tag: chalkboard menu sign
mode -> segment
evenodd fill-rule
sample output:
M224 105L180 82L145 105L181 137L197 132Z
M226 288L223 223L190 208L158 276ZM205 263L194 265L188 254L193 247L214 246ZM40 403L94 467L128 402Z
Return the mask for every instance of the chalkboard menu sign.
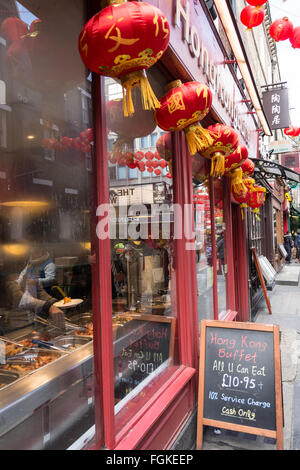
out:
M210 321L204 320L201 324L201 339L198 416L198 448L202 447L202 426L207 425L277 438L277 448L282 448L282 413L281 368L279 338L279 326L249 323Z
M118 335L114 343L114 354L115 398L118 403L125 398L129 399L133 396L157 373L173 363L174 348L175 318L155 315L141 315L137 316L131 315L132 319L119 329Z

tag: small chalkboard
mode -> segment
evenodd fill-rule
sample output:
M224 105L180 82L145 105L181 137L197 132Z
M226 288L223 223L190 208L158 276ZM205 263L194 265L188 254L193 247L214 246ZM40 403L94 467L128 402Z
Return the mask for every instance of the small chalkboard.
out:
M201 324L198 413L197 440L197 448L202 449L203 431L203 425L211 426L264 436L276 439L278 449L283 449L283 435L282 431L283 423L279 326L273 325L264 325L245 322L228 322L203 320Z
M114 343L114 364L115 386L115 397L118 403L126 397L130 398L135 395L142 385L157 373L173 363L174 351L175 318L156 315L131 315L132 319L120 328L119 337L117 337Z

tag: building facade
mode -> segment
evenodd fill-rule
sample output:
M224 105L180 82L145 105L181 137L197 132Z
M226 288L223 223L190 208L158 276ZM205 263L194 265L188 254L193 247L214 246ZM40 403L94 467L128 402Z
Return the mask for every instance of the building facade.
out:
M1 299L1 326L5 356L0 366L1 390L0 449L150 449L191 448L195 442L199 351L199 327L202 319L251 321L248 276L247 220L242 218L240 207L231 196L231 177L211 178L209 160L198 154L190 157L184 132L173 132L162 154L158 142L167 136L157 125L151 112L136 108L136 117L126 121L120 109L121 87L117 80L92 74L84 68L78 53L78 35L86 21L99 10L98 1L46 2L23 0L17 3L2 0L1 23L11 16L25 24L1 30L1 114L2 118L0 155ZM148 2L162 9L170 27L170 42L166 54L146 73L156 96L162 97L168 84L176 80L202 82L212 90L213 98L211 110L201 123L205 128L218 122L233 127L252 156L257 156L259 129L263 126L269 132L263 111L254 116L249 90L256 92L254 75L246 85L232 59L231 43L225 38L220 19L208 1L155 0ZM33 362L17 368L6 359L37 345L43 346L35 354ZM67 330L60 329L63 311Z

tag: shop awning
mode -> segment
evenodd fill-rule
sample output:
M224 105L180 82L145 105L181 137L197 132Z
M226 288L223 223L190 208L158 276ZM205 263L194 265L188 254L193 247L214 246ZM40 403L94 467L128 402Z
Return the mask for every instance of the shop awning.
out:
M277 177L280 177L288 183L289 181L297 183L300 183L300 174L290 168L284 166L274 161L270 160L259 159L251 158L251 159L255 165L255 172L254 176L259 173L263 178L268 179L273 179Z

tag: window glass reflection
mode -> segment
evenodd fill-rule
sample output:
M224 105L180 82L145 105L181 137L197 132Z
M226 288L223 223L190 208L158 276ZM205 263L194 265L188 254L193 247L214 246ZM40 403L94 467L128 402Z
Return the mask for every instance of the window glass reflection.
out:
M157 127L152 112L143 110L140 104L140 97L137 89L134 116L125 118L123 114L122 101L113 93L116 83L111 79L105 79L108 137L108 148L111 215L111 266L114 354L115 400L115 411L118 415L118 422L121 422L124 411L132 403L139 407L143 405L146 394L154 390L161 379L161 374L172 370L174 364L175 298L172 261L173 257L172 233L173 229L172 180L169 166L172 157L171 138ZM164 92L164 78L154 67L150 74L151 84L161 96ZM114 173L110 168L117 168Z
M195 155L192 161L192 169L194 185L193 190L194 216L195 222L196 244L195 248L196 262L198 312L199 323L202 319L209 318L214 319L213 300L213 269L212 248L211 227L210 204L209 181L209 170L208 161L199 155Z
M29 0L17 2L7 0L1 3L0 16L0 59L1 63L0 84L0 182L0 331L3 356L0 366L0 374L11 373L21 380L34 371L37 377L44 373L45 389L56 377L56 369L52 369L52 375L39 370L44 366L74 353L83 346L81 358L87 367L84 371L75 359L72 366L78 373L75 384L67 381L51 395L51 405L36 397L34 384L40 379L33 380L26 391L31 399L27 402L22 395L18 397L20 404L12 403L17 415L26 421L30 415L39 424L38 412L26 408L31 402L47 417L39 433L28 424L29 434L34 435L37 448L55 448L54 436L61 437L61 446L66 446L88 429L93 418L92 351L93 330L91 292L91 264L93 260L90 219L93 201L93 145L91 86L90 78L79 57L77 49L77 38L84 22L85 2L46 2ZM12 374L12 382L0 380L0 394L13 396L14 380ZM9 436L10 447L15 445L19 430ZM1 448L7 444L0 423ZM91 400L83 405L81 397L90 393ZM76 419L81 424L75 432ZM30 445L25 437L22 446ZM73 418L62 428L71 414ZM44 441L44 431L50 435ZM63 369L66 374L71 363ZM27 410L28 416L22 415Z
M215 207L214 205L215 219L216 245L217 251L217 284L218 302L218 306L219 314L227 309L226 285L227 281L227 273L226 248L226 226L224 217L223 196L223 181L220 179L215 179L213 185L214 197Z

